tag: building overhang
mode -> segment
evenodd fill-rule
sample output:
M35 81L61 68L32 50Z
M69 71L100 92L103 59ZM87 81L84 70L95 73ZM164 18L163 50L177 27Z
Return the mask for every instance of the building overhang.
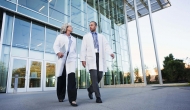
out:
M171 6L171 2L168 0L150 0L151 5L152 13L156 12L169 7ZM137 2L137 10L139 18L145 16L149 14L147 0L136 0ZM135 20L135 14L133 0L126 0L126 5L127 3L126 7L127 17L129 22Z
M115 24L120 25L125 23L124 4L124 0L96 0L96 1L99 5L96 6L96 9L100 11L100 13L107 17L109 19L115 22ZM150 0L151 5L152 13L156 12L171 6L171 2L168 0ZM148 1L146 0L136 0L138 17L140 18L145 16L149 14L148 7ZM129 22L135 20L135 15L134 0L125 0L126 4L126 13L128 21ZM93 3L87 2L91 5Z

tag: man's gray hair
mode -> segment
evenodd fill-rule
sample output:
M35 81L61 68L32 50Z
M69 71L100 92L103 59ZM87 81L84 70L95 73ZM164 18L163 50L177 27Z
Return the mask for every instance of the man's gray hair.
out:
M60 30L61 35L62 34L66 33L68 27L72 27L70 23L67 23L63 24L63 25Z

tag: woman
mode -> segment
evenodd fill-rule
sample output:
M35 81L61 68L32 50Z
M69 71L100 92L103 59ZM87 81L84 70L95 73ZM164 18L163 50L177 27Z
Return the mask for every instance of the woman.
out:
M58 58L57 63L56 69L57 83L57 95L59 102L63 102L63 101L65 98L66 89L67 87L68 97L69 101L72 106L78 106L76 102L77 94L76 82L75 78L76 60L76 38L74 38L71 34L72 30L72 26L70 24L66 23L61 28L60 34L57 37L54 43L54 44L53 48Z

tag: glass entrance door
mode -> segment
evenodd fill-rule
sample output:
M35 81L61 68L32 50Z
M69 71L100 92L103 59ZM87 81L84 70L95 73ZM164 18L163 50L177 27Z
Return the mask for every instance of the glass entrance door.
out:
M29 60L29 67L28 78L27 91L42 91L42 75L43 71L42 66L43 68L42 61L34 60Z
M45 62L44 69L45 67L45 71L44 74L45 72L44 79L44 90L55 90L56 88L56 78L55 74L56 68L56 64L53 62Z
M27 59L16 58L12 58L11 61L11 67L9 71L9 81L8 79L9 83L8 92L11 93L12 93L15 85L15 76L18 75L18 85L17 92L26 92L27 82L27 75L28 67L27 69L28 65L27 67L28 62Z

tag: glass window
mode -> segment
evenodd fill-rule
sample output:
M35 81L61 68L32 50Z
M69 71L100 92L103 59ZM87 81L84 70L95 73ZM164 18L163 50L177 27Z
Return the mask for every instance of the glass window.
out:
M25 83L26 79L25 81L26 71L27 73L26 69L27 70L26 64L27 66L27 61L26 60L18 59L14 59L13 62L12 73L12 77L11 88L14 88L15 78L16 75L18 75L18 88L25 88L25 85L26 81Z
M53 63L46 63L46 87L55 87L55 78L56 80L55 73L55 64Z
M78 64L79 62L78 67L80 66L78 74L79 81L78 85L79 83L79 88L86 88L87 84L86 81L87 75L86 77L87 73L86 75L86 69L83 67L81 61L80 63L80 59L79 61Z
M41 70L42 66L42 62L35 61L31 61L30 64L30 70L29 83L29 87L32 88L41 87L41 72L42 68Z
M42 59L43 57L44 48L45 36L45 30L44 26L39 25L41 24L33 23L32 26L31 37L30 52L30 57L33 58L38 59Z
M88 20L87 28L89 31L89 26L88 25L89 25L91 21L96 21L94 22L98 23L98 15L96 14L98 14L96 10L93 8L89 6L87 6L88 10L87 11ZM96 30L98 31L98 26Z
M115 37L115 39L117 42L121 42L119 41L120 39L119 31L115 30L115 35L114 33Z
M3 44L10 45L11 43L12 34L13 28L13 17L8 15L7 14L5 21L4 34L3 40Z
M71 0L71 5L82 11L86 12L86 2L85 2L82 0Z
M113 39L112 41L112 48L113 52L116 52L116 43Z
M116 45L117 53L121 54L121 50L120 43L118 42L116 42Z
M56 56L53 49L53 45L55 40L57 36L57 31L53 29L49 28L46 28L46 39L45 54L45 59L48 60L55 61L56 60Z
M49 23L54 25L55 26L60 27L64 24L62 22L55 20L51 18L49 18Z
M1 81L0 86L0 92L6 92L7 83L7 79L9 66L9 60L10 54L9 56L10 52L10 46L3 45L1 54L0 67L0 77Z
M128 52L125 50L121 50L121 54L123 62L124 61L129 61L129 60L128 57L129 59Z
M106 33L110 35L111 33L111 20L106 18L106 17L101 14L101 28L102 32Z
M88 15L88 22L89 22L93 21L98 22L98 20L97 11L93 8L89 6L88 7L87 13Z
M81 48L82 40L83 39L77 38L77 57L80 58L80 54Z
M48 1L52 1L50 0L46 1L48 0L18 0L18 4L26 7L35 11L39 13L41 13L45 15L48 15Z
M44 22L48 22L48 17L44 15L38 13L34 11L32 11L24 7L18 6L18 12L22 13L22 14L30 16L30 17L38 19L43 21Z
M108 42L109 42L109 43L111 47L111 36L110 35L103 32L104 33L100 33L103 34Z
M48 53L54 54L53 45L55 40L57 36L57 30L55 30L50 28L46 28L46 45L45 49L46 47L45 52Z
M3 6L12 10L14 10L14 11L16 10L16 4L14 4L15 3L15 0L10 0L11 2L7 1L7 0L1 0L1 2L0 2L0 6ZM12 3L11 3L12 2Z
M111 85L113 83L112 78L112 70L113 72L112 66L112 62L108 62L107 60L107 71L104 76L104 85Z
M120 38L120 40L121 48L125 50L129 50L127 48L127 40L122 38Z
M120 66L121 66L121 55L117 54L116 57L117 55L117 65Z
M98 7L98 2L97 2L94 0L86 0L88 4L87 5L92 7L92 8L96 9L97 5Z
M26 57L28 56L29 41L30 37L30 22L22 18L17 17L15 18L14 31L13 37L12 48L12 54L13 56Z
M75 7L72 6L71 20L73 27L75 27L82 30L83 31L87 31L87 26L86 13L83 12Z
M16 0L5 0L8 1L15 3L18 1Z
M82 27L73 23L72 25L73 27L73 32L79 35L85 35L86 33L86 29L82 28L80 28ZM76 28L77 27L79 28Z
M70 0L49 0L49 4L50 2L49 7L49 17L56 19L63 22L69 22L70 8Z
M118 67L117 70L116 80L116 84L123 84L123 72L121 67Z
M119 27L119 31L120 37L124 38L122 39L127 39L126 34L126 29L124 25L126 25L124 24L120 26Z

